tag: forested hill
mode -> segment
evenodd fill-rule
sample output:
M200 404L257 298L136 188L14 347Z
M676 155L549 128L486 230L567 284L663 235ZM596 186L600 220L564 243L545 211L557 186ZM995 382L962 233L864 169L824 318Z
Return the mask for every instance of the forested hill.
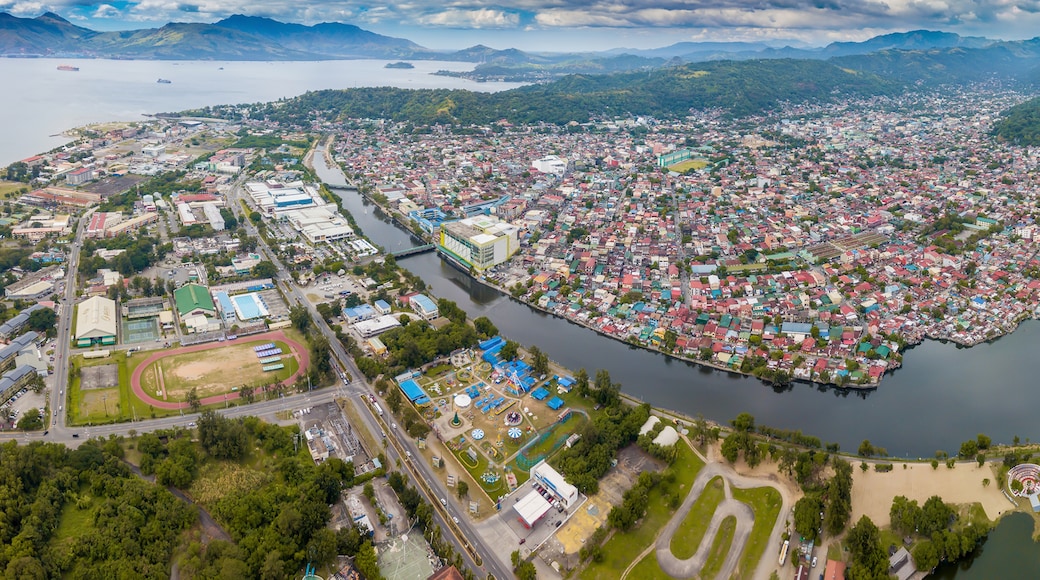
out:
M810 60L760 60L756 61L721 61L691 64L643 72L608 75L572 75L550 84L532 85L492 94L458 90L415 90L388 88L365 88L318 91L262 107L251 115L255 118L259 114L276 121L305 124L315 118L382 118L423 124L434 123L485 124L504 119L514 123L547 122L557 124L587 121L596 116L635 115L670 117L686 115L691 109L723 108L735 116L746 116L776 108L782 102L828 101L835 99L899 92L901 86L878 76L841 68L826 62ZM221 114L218 108L191 112L195 114Z
M1028 146L1040 145L1040 96L1012 107L1003 113L1002 118L994 124L992 133L998 139L1019 145Z

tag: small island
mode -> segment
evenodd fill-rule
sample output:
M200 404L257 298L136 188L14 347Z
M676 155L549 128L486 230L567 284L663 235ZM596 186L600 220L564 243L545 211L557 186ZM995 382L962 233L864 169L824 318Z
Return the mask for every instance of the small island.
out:
M384 68L391 69L415 69L414 65L408 62L402 61L397 61L399 62L387 63Z

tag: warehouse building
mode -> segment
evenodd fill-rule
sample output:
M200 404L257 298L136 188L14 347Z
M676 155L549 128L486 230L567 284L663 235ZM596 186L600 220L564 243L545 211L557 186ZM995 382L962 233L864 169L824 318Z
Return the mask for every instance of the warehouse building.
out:
M94 296L80 303L77 307L76 327L74 331L74 340L77 347L89 347L95 344L110 345L116 344L117 324L115 301L99 296Z

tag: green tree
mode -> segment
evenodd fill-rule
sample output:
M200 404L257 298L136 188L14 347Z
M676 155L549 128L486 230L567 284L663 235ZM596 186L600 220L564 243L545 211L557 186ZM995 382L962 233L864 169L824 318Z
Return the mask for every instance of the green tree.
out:
M42 414L38 408L31 408L23 413L22 417L17 422L16 427L21 430L28 431L38 430L43 428Z
M456 486L456 493L458 498L460 499L464 497L468 494L468 483L464 481L459 481Z
M476 330L481 336L483 338L490 338L498 334L498 328L491 322L489 318L485 316L482 316L474 319L473 323Z
M816 540L818 536L818 530L822 524L822 520L821 515L823 511L822 503L818 497L814 495L807 495L797 501L794 507L794 517L795 531L802 537L810 541Z
M301 304L296 304L290 308L289 315L292 325L298 330L306 333L310 327L312 321L311 316L307 308Z
M519 344L511 340L507 340L500 350L499 355L503 360L508 361L515 360L518 354Z
M201 407L201 401L198 395L197 388L193 387L187 394L185 399L189 406L193 412L198 412Z

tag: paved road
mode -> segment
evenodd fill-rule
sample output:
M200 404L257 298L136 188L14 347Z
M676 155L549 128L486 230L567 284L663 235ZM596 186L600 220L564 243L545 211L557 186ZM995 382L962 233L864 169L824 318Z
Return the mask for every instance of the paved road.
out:
M697 555L685 561L680 561L671 553L670 546L673 535L708 482L716 476L722 476L727 486L727 496L729 496L729 486L745 489L767 486L775 488L781 496L781 506L772 530L767 546L778 546L791 512L793 499L786 487L768 479L738 475L729 464L716 462L709 454L708 462L698 475L687 497L658 537L655 547L658 560L663 570L675 577L693 577L703 565L703 560L693 568ZM743 525L747 525L749 535L753 521L753 513L748 507L742 518L748 521L742 524L741 508L731 505L723 511L722 507L730 502L745 505L728 498L720 504L699 549L698 554L710 544L718 525L725 516L719 517L718 513L726 511L725 515L734 515L737 519L737 530L731 547L738 545ZM777 564L768 547L755 567L754 580L767 580ZM723 569L716 577L727 578L732 572L731 565L735 565L741 551L731 549ZM772 565L763 565L763 560L768 564L772 558Z
M659 536L656 543L656 554L659 565L664 572L675 578L691 578L699 576L706 561L722 522L727 517L732 516L736 518L736 529L725 562L715 577L729 579L735 567L754 523L754 512L749 506L730 497L729 485L726 485L726 498L718 505L694 555L681 561L674 555L670 547L675 532L705 488L708 482L717 476L722 476L725 484L727 475L720 468L720 464L706 465L698 476L685 500Z
M431 489L432 497L422 483L417 487L434 507L434 520L443 532L443 537L451 542L462 555L467 565L481 578L489 572L499 579L512 578L511 567L497 558L484 537L477 533L465 515L457 510L445 509L439 499L451 497L445 486L424 461L412 461L407 456L401 457L398 448L419 458L419 448L410 438L380 424L370 404L359 404L361 396L374 397L375 392L325 321L292 280L290 273L267 245L250 220L246 219L242 223L247 229L247 233L258 240L258 247L278 269L278 283L291 305L302 305L308 310L317 329L325 335L329 342L335 365L349 375L350 381L337 390L347 396L348 404L354 404L365 425L374 436L385 431L390 444L386 448L387 459L391 462L402 461ZM244 179L240 179L228 194L237 206ZM479 567L470 553L463 545L463 540L474 546L483 563ZM451 517L458 517L460 523L453 527ZM382 409L388 408L384 401L377 399ZM462 538L455 534L456 529L461 532Z

